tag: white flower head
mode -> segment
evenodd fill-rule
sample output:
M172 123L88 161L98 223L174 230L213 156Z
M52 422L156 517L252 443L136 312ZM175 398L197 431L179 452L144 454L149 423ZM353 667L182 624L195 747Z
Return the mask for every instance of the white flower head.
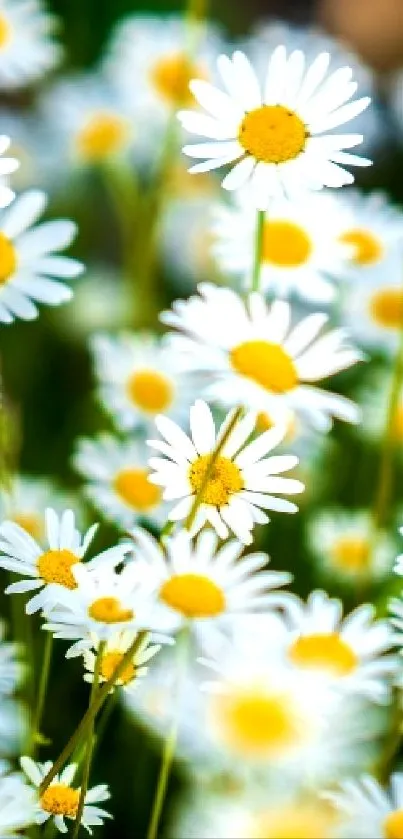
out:
M357 87L350 67L340 68L337 72L329 73L330 53L320 53L308 67L302 50L294 50L289 56L284 46L278 46L271 55L265 81L261 86L251 64L243 52L235 51L231 58L222 54L218 60L218 68L225 88L225 92L202 80L191 81L190 89L207 114L190 111L179 112L179 119L187 130L206 138L210 141L183 147L186 155L204 160L191 168L195 174L235 163L221 185L228 190L238 189L250 180L256 206L264 211L272 199L284 193L290 197L308 190L342 186L353 182L354 178L344 165L370 165L370 161L348 151L362 142L362 135L330 133L351 120L365 109L370 101L369 97L351 101Z
M67 833L68 829L65 819L71 822L76 818L80 794L80 789L73 786L74 778L77 771L77 764L71 764L67 765L62 772L55 777L45 791L41 795L39 788L52 766L52 762L40 763L36 762L29 757L25 756L21 758L21 765L31 784L38 789L35 811L35 823L40 826L52 819L57 830L63 833ZM112 816L99 805L111 798L107 785L101 784L87 790L85 797L85 803L81 823L91 835L93 826L102 825L104 820Z
M333 204L332 223L334 227L334 234L338 241L349 248L348 259L336 271L352 283L374 281L384 276L390 255L395 253L397 247L403 247L403 212L391 204L386 194L380 191L364 194L355 189L344 191L338 202Z
M35 795L31 787L26 784L22 776L16 773L4 774L0 769L0 833L1 839L17 839L20 835L20 831L34 824L35 816Z
M3 157L4 152L8 150L11 142L10 138L3 134L0 137L0 209L6 207L14 198L15 194L12 189L8 186L8 175L14 172L19 166L19 161L12 157Z
M395 773L391 778L389 790L385 790L377 780L369 775L364 775L360 778L343 781L340 785L340 790L336 792L326 793L326 797L335 805L340 815L340 826L342 830L342 835L354 839L365 839L369 836L373 839L396 839L403 834L403 774Z
M209 477L210 463L214 452L234 417L231 412L217 432L210 408L201 400L197 400L190 411L191 437L187 436L180 427L164 416L159 416L156 421L157 428L164 439L149 441L149 445L163 455L150 459L150 465L154 471L150 479L164 488L163 497L167 500L180 500L170 513L169 518L173 521L181 521L188 517L198 493L202 492L201 502L192 529L193 533L198 532L208 521L222 539L226 539L230 530L243 544L250 544L252 540L251 532L255 523L266 523L268 518L264 510L294 513L298 509L295 504L276 496L301 493L305 488L301 482L291 478L278 477L281 473L292 469L298 462L297 457L284 455L266 457L284 437L285 429L277 426L248 443L257 419L254 414L249 413L236 423L221 449Z
M150 643L146 636L138 649L128 661L115 685L130 693L138 689L138 680L147 676L149 663L161 649L160 645ZM106 641L99 664L99 683L107 682L112 676L136 638L136 633L129 630L123 630L114 634ZM99 641L95 642L95 650L85 650L83 654L84 665L86 670L84 680L93 684L99 645Z
M76 232L76 224L67 220L53 220L33 226L46 207L47 201L45 193L37 190L30 190L17 197L11 206L4 211L0 218L0 322L11 323L17 318L28 320L35 319L38 315L37 303L44 303L51 306L57 306L71 299L72 291L62 280L75 278L83 272L83 265L76 260L57 253L72 243Z
M246 302L234 290L201 283L198 288L199 294L186 301L175 301L172 311L164 312L160 319L183 334L171 335L171 345L181 359L184 369L208 374L211 384L207 385L204 394L208 400L230 407L235 403L244 405L260 414L267 414L272 422L288 422L290 410L296 412L307 422L322 431L329 431L333 416L350 422L359 422L359 411L353 403L341 396L318 388L316 383L362 360L362 354L349 344L346 329L336 329L321 333L328 320L328 315L321 313L310 314L292 326L292 308L286 300L276 300L269 305L259 293L250 294Z
M0 15L0 88L11 89L20 88L40 78L59 63L62 54L61 47L54 41L54 32L56 24L56 18L46 13L43 9L41 0L32 0L28 3L24 0L2 0Z

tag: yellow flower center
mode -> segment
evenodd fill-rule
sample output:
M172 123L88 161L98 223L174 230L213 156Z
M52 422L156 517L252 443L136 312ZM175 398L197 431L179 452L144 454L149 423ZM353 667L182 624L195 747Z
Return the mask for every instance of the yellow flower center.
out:
M403 401L398 406L395 413L393 423L393 432L395 439L401 441L403 438Z
M267 412L259 412L256 419L256 429L259 433L263 433L271 428L275 427L276 423ZM290 411L286 422L287 430L283 441L289 442L293 441L297 435L298 428L297 419L294 413Z
M88 610L88 615L96 621L104 623L111 624L129 621L134 618L134 612L130 609L124 608L119 600L114 597L104 597L96 600L91 604Z
M295 158L304 150L308 134L304 123L297 114L281 105L265 105L247 113L242 122L238 137L240 143L247 153L259 161L276 164L282 163Z
M403 292L397 288L392 287L381 289L375 292L370 299L369 307L371 316L376 323L384 328L393 329L401 329L403 322Z
M101 677L106 681L110 679L121 662L125 654L118 651L111 651L103 654L101 661L100 672ZM136 673L136 669L133 663L129 662L125 667L119 676L118 683L127 684L133 681Z
M129 131L128 123L121 117L112 113L104 112L100 111L90 117L84 126L79 132L76 138L76 145L79 153L82 157L91 162L95 162L100 161L109 156L118 153L128 141Z
M49 786L40 798L40 805L43 810L54 815L58 815L73 818L76 816L79 802L79 790L75 790L64 784L60 783L56 783Z
M303 228L292 222L285 220L277 220L273 221L266 221L263 230L263 237L261 257L263 263L267 263L286 268L296 268L307 263L312 253L312 243L309 237Z
M300 667L323 669L338 677L348 675L354 671L358 664L357 656L348 644L336 633L316 633L311 635L301 636L289 648L289 656L293 663Z
M342 569L359 572L367 570L371 557L371 547L368 540L357 536L345 536L337 540L332 547L332 555L334 564Z
M273 812L263 813L253 820L248 837L255 839L326 839L330 834L330 830L333 825L333 820L328 812L319 805L301 804L287 807L274 813Z
M171 405L173 400L174 394L172 383L162 374L153 370L140 370L131 375L127 383L127 390L129 397L134 404L144 411L153 414L166 411Z
M351 257L351 260L355 265L359 266L375 264L382 258L383 252L382 243L377 239L373 233L364 229L353 229L346 232L340 236L340 240L343 244L352 245L355 249L354 253Z
M295 388L298 383L298 375L293 360L280 345L260 340L244 342L231 350L230 359L232 366L238 373L251 379L266 390L277 393L285 393Z
M12 520L32 536L35 540L40 541L44 535L44 523L42 517L33 513L13 513Z
M4 234L0 232L0 286L6 283L15 272L17 265L17 255L13 244Z
M280 693L271 692L259 685L213 696L210 717L212 726L217 736L232 750L244 756L255 757L273 756L287 751L307 733L303 726L297 712L288 696Z
M119 472L114 479L114 487L117 493L128 506L140 512L149 510L158 505L161 500L161 489L149 481L149 469L137 469L126 469Z
M210 473L205 487L202 494L202 502L206 504L210 504L217 507L227 504L232 494L239 492L243 489L244 484L240 469L229 459L222 456L218 456ZM206 472L210 467L212 454L210 453L198 457L190 467L189 472L189 479L193 493L196 494L200 491L205 479Z
M60 550L50 550L42 554L37 561L37 566L40 577L48 584L55 583L72 590L77 588L77 583L71 570L72 566L80 562L79 558L69 550L64 549Z
M7 19L4 15L0 15L0 49L4 47L9 43L11 36L11 28L9 23Z
M399 810L391 813L387 816L384 822L383 827L385 839L403 839L403 810Z
M178 53L162 57L153 66L151 72L151 80L158 94L165 100L172 105L176 106L188 104L189 106L193 101L193 96L189 88L190 81L195 78L202 78L204 74L189 58L185 53Z
M159 595L161 600L169 606L183 615L187 618L205 618L216 617L225 611L226 604L225 597L220 587L208 577L191 573L174 576L163 584Z

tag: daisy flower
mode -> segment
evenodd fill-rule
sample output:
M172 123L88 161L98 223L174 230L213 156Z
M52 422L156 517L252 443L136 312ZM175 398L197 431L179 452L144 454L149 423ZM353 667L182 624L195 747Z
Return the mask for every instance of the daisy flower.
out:
M338 809L342 818L343 835L357 839L365 839L369 836L373 839L396 839L403 835L403 774L395 773L391 778L389 790L386 791L376 779L369 775L364 775L359 780L352 779L341 783L339 791L325 795Z
M206 398L231 407L235 400L260 414L266 414L276 422L287 422L290 410L300 414L305 421L322 431L327 431L331 428L333 416L351 422L359 422L359 411L355 405L343 397L316 387L314 383L347 368L362 359L362 355L347 343L345 330L339 329L319 334L329 319L326 314L318 313L312 314L291 326L292 309L287 301L277 299L270 305L257 293L249 295L246 301L233 290L202 283L198 288L199 294L186 301L175 301L172 311L164 312L160 319L185 334L171 337L171 346L181 359L184 369L207 373L212 383L206 388Z
M110 679L126 653L135 640L136 632L124 630L116 633L108 639L102 653L99 668L99 682L105 682ZM160 645L150 644L146 637L143 642L126 666L115 685L121 687L128 692L132 692L137 689L138 680L146 676L148 672L148 664L161 649ZM97 658L97 651L99 647L99 641L95 646L95 650L86 650L83 654L84 665L87 671L83 679L92 684L94 680L94 674Z
M332 218L335 227L334 234L340 243L348 247L347 258L342 266L344 277L351 282L381 279L385 272L389 256L394 254L397 247L402 246L403 240L403 213L390 203L386 194L379 191L365 194L353 189L343 193L337 205L333 204L334 210Z
M9 137L3 134L0 137L0 209L6 207L13 199L15 195L8 185L5 181L5 177L14 172L20 166L19 161L12 157L3 157L4 152L9 149L11 141Z
M192 530L197 533L208 521L222 539L226 539L230 529L243 544L250 544L252 540L251 532L255 523L266 523L268 518L263 509L294 513L299 509L295 504L276 496L280 494L292 495L303 492L305 486L295 479L278 477L281 473L291 469L299 462L296 457L288 455L265 457L284 438L284 428L276 427L257 437L253 442L247 443L255 427L255 415L250 413L237 423L220 451L202 494L202 498ZM190 410L191 437L187 436L180 427L164 416L156 418L156 425L164 440L151 440L148 445L165 455L151 458L149 462L154 471L150 480L164 487L164 500L181 500L168 515L171 521L180 521L186 519L204 482L211 458L233 417L230 413L217 432L210 408L201 400L197 400Z
M32 227L45 209L47 201L45 193L37 190L30 190L18 196L11 206L4 211L0 218L0 322L11 323L16 318L31 320L38 316L37 302L45 303L52 306L57 306L71 299L73 291L62 280L75 278L82 273L83 267L81 263L69 257L59 255L59 251L71 244L76 232L76 227L73 222L66 220L53 220Z
M153 426L155 417L162 412L175 417L181 417L191 403L195 389L192 378L179 373L175 357L169 350L165 341L159 341L152 334L136 335L127 332L115 337L110 337L104 334L95 335L90 344L96 374L99 384L98 394L102 405L111 415L119 428L126 431L138 428L150 430Z
M42 543L46 537L45 509L51 505L59 513L63 512L67 505L66 494L62 492L47 478L25 475L16 475L13 480L10 491L0 490L0 522L6 519L16 523L38 542Z
M341 509L321 509L313 515L308 523L307 534L308 544L314 556L318 568L332 578L354 586L361 582L366 583L379 579L391 571L396 553L395 540L385 531L378 531L375 544L373 518L368 510L347 510Z
M17 773L3 774L0 770L0 833L1 839L18 839L22 830L34 824L35 816L35 796L31 787L26 784L21 776Z
M217 535L212 530L205 530L198 537L194 545L187 531L182 530L164 541L164 547L145 530L136 527L132 533L134 544L134 559L155 578L158 602L157 608L160 613L161 627L173 631L190 621L200 631L219 625L222 619L234 617L242 613L265 611L271 604L278 605L283 598L275 589L289 583L292 578L289 573L263 570L271 560L265 553L254 553L242 557L244 546L236 540L230 540L220 547Z
M358 86L352 79L352 70L347 66L329 74L330 54L321 52L310 65L306 66L304 54L296 49L288 56L285 46L278 46L271 55L264 84L260 85L253 67L243 52L237 51L230 57L221 54L218 60L218 68L226 92L203 80L192 80L190 89L207 114L181 110L178 116L184 128L209 140L195 145L186 145L183 150L188 156L204 160L191 168L192 173L203 172L230 164L235 164L222 183L224 189L235 190L250 181L256 208L266 210L273 196L301 194L307 190L342 186L353 182L354 178L343 166L348 165L368 166L371 161L346 151L362 143L362 135L330 133L362 112L370 102L369 96L350 102Z
M12 521L4 521L0 527L0 567L25 577L20 581L9 585L6 590L7 594L24 593L42 589L26 603L26 614L31 614L42 609L51 602L57 602L58 597L57 592L72 591L77 588L77 582L73 574L75 567L80 564L91 543L97 529L98 525L91 526L83 538L75 525L75 517L72 510L67 510L59 517L53 508L48 508L45 513L47 547L41 546L24 528ZM107 562L116 565L123 561L128 548L122 545L117 545L94 557L89 564L92 568Z
M305 197L303 202L291 202L281 199L271 202L270 211L264 221L261 255L260 283L263 291L270 291L274 296L287 297L295 291L302 299L327 303L335 296L335 288L332 279L341 269L350 249L338 241L329 219L328 212L333 200L327 195L319 194ZM213 229L213 253L221 269L241 278L244 285L252 270L255 238L256 214L251 189L247 188L238 192L232 206L224 205L215 207Z
M150 471L143 445L135 440L122 441L108 434L102 434L96 440L84 439L79 441L74 459L75 468L87 481L84 491L89 500L109 519L127 529L135 524L139 518L146 518L159 525L166 521L166 505L162 504L162 494L160 489L149 481Z
M0 14L0 86L4 89L13 89L21 87L40 78L59 63L62 53L61 48L55 41L53 36L57 20L54 16L45 13L40 0L32 0L28 3L24 0L2 0Z
M61 773L56 776L42 795L39 791L40 785L52 767L52 762L40 763L33 761L30 757L24 756L21 760L21 766L32 785L38 790L37 794L35 812L35 823L40 826L52 819L55 827L62 833L67 833L68 829L65 819L71 821L75 819L79 803L80 789L72 786L77 769L77 764L69 764ZM108 787L103 783L88 790L85 796L85 804L80 824L92 835L92 826L102 825L105 818L112 818L110 814L98 805L110 799Z

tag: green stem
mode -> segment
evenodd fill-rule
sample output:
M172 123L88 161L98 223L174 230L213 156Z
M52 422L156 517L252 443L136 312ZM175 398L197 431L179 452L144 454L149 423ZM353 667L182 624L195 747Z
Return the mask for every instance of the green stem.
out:
M32 723L32 730L29 754L34 757L38 743L40 741L41 725L44 706L49 678L52 658L53 638L51 633L48 632L44 643L42 667L37 697L37 701Z
M261 262L263 242L265 221L266 215L265 211L259 210L258 209L256 218L255 241L251 281L251 292L258 292L260 284Z
M55 777L61 770L82 738L102 707L110 692L130 661L142 647L147 636L148 638L148 632L144 630L139 632L132 644L125 653L109 680L104 683L97 693L92 704L85 713L74 732L44 779L39 789L40 795L44 793Z
M383 527L386 521L393 480L393 459L395 442L394 439L394 425L402 387L403 385L403 323L402 325L398 349L396 355L387 412L385 431L382 452L379 479L378 490L375 501L373 516L375 526L378 531Z

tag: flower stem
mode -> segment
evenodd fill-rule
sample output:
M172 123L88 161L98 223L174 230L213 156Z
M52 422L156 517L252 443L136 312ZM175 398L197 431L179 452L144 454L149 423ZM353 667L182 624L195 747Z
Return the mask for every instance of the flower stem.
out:
M107 698L109 693L130 661L142 647L148 634L147 630L142 630L125 653L109 679L102 686L97 692L93 702L83 716L80 722L74 732L42 782L39 791L42 796L55 777L61 770L95 718Z
M265 211L259 210L258 209L256 217L255 240L251 281L251 292L258 292L260 284L261 261L263 244L264 228L266 215Z
M393 478L394 430L395 419L400 397L400 393L403 385L403 324L402 324L399 344L395 359L392 381L388 405L380 468L378 488L375 501L373 516L375 526L378 530L383 527L387 518L388 506L392 488Z
M216 446L209 461L199 489L185 523L185 527L189 531L192 529L197 513L202 502L204 493L221 452L242 414L243 410L242 405L234 411L232 416L224 429L222 434L217 441Z
M53 640L52 634L48 633L44 644L42 666L36 704L32 722L32 729L29 753L33 758L38 744L40 741L40 733L43 711L50 672L52 656Z

